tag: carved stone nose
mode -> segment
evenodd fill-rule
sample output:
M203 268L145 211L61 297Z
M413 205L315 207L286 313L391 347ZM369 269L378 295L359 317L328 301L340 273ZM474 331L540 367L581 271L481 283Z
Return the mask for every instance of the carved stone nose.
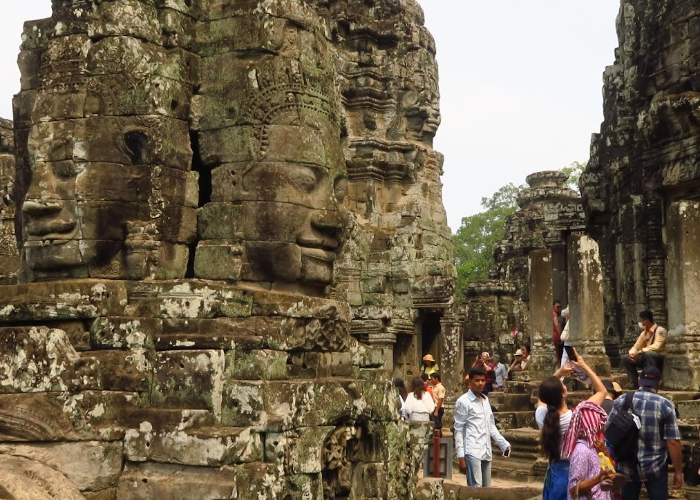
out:
M39 216L46 215L62 211L63 205L61 201L39 201L25 200L22 206L22 212L31 216Z

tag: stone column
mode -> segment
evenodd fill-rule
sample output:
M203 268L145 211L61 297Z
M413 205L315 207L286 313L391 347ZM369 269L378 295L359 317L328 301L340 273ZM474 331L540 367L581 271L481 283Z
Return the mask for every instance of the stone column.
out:
M664 387L672 389L689 390L696 390L700 384L700 302L700 227L700 202L683 200L669 205L666 229L667 243L667 257L668 323L669 337L667 341L668 352L664 365L663 377Z
M441 381L446 388L445 407L445 416L443 420L443 429L450 429L453 421L453 413L455 402L463 393L464 348L463 343L463 330L464 318L460 318L454 305L452 310L447 310L441 320L440 349L440 367Z
M530 279L530 304L531 360L529 368L530 378L535 380L545 378L553 373L555 360L552 333L552 303L553 297L552 292L552 260L551 249L532 250L529 255Z
M384 357L384 368L388 374L392 374L394 367L394 346L396 342L396 334L392 332L381 330L383 331L373 332L368 334L368 341L369 345L379 348L382 350Z
M603 279L599 254L598 244L588 236L576 234L569 236L567 240L568 258L568 290L570 317L569 338L568 342L584 355L586 361L598 375L610 375L610 360L606 354L603 336L604 323Z

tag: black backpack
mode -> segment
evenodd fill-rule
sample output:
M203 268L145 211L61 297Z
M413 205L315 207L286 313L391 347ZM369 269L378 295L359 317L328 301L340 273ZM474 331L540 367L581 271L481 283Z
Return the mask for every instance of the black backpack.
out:
M612 450L614 456L618 462L637 462L637 457L639 434L639 429L631 411L634 394L634 392L628 392L625 396L625 400L623 406L609 423L604 433L606 439Z

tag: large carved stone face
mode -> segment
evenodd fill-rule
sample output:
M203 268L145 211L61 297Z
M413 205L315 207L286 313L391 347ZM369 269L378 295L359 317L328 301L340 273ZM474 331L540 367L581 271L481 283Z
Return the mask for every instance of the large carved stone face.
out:
M34 125L29 139L31 180L22 204L23 249L26 266L35 271L54 271L70 276L69 268L93 265L107 265L121 248L126 221L147 218L147 209L142 203L149 193L147 186L149 180L147 171L143 168L121 164L123 160L129 161L124 151L119 152L116 142L124 139L119 135L113 134L103 122L92 124L97 128L90 133L91 140L85 136L85 124L77 121L65 121ZM112 161L84 161L90 159L101 160L92 150L100 147L104 157L114 153Z
M212 167L211 210L216 206L227 213L235 213L231 218L240 228L235 235L225 229L211 231L217 224L226 225L226 221L208 220L207 232L213 235L197 249L206 253L214 245L240 245L240 269L237 279L278 290L293 291L318 295L332 282L334 262L339 251L342 223L339 208L346 190L345 160L341 143L340 106L329 42L318 31L303 29L295 23L281 19L269 19L278 29L259 28L269 37L262 46L276 48L277 53L242 59L233 53L203 59L203 73L214 75L225 82L204 89L195 106L209 112L201 111L199 141L203 162ZM227 278L222 271L209 268L199 276L210 278ZM258 17L250 16L247 20L257 27Z
M94 116L89 118L37 123L32 128L28 142L31 178L21 203L21 219L24 265L36 277L120 277L124 275L123 255L128 224L146 224L156 217L153 204L154 183L177 186L171 193L171 199L180 199L183 182L176 168L168 168L169 164L188 164L190 155L186 124L165 118L117 117ZM163 137L175 137L179 140L163 141ZM179 223L176 213L172 219L173 225ZM167 200L160 208L169 206Z
M340 243L339 239L342 226L337 204L344 196L346 179L341 175L334 176L330 169L311 164L264 162L255 166L244 178L247 201L244 206L243 229L247 252L250 256L254 272L264 281L301 282L307 284L324 286L331 283L333 266Z
M414 61L409 67L413 69L418 68L418 72L406 74L406 88L401 97L401 111L406 121L406 130L407 138L431 144L440 124L441 120L439 105L439 89L436 77L437 67L434 58L422 53L408 57L408 61Z

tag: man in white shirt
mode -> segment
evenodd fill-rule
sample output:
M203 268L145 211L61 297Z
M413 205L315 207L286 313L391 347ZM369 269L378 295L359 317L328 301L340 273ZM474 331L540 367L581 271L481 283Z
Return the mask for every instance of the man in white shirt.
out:
M491 483L491 470L492 452L491 437L495 440L506 458L510 453L511 445L500 433L496 427L488 397L482 394L486 381L486 375L483 369L475 366L470 370L469 377L470 390L460 397L456 402L454 414L455 444L461 468L467 468L467 482L468 486L488 487Z
M497 354L492 357L494 368L495 379L493 383L494 390L503 390L505 386L507 378L507 370L505 365L500 362L500 358Z

